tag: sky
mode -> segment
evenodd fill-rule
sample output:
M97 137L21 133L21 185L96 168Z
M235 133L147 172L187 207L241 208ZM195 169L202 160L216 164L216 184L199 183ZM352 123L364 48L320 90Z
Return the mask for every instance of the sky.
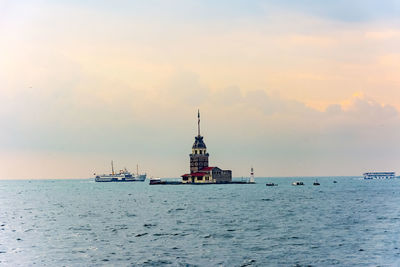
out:
M138 163L141 171L155 177L178 177L189 170L189 155L197 130L197 109L201 111L201 130L210 155L210 165L232 170L234 177L248 176L251 165L258 177L293 176L358 176L367 171L400 171L400 2L364 0L343 1L287 0L254 1L240 0L212 0L84 1L14 1L0 0L0 179L49 179L90 178L95 173L108 173L112 159L117 169L125 167L133 171Z

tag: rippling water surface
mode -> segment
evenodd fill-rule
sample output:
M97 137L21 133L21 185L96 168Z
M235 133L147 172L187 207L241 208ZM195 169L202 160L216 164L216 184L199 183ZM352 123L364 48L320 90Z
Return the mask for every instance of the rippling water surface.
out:
M0 265L79 266L103 265L128 266L132 265L213 266L274 266L278 265L345 266L400 266L400 179L365 181L357 178L341 177L337 178L319 178L320 186L312 186L313 178L280 178L258 179L254 185L148 186L148 181L141 183L97 183L85 180L0 181ZM294 180L304 180L305 186L290 186ZM265 187L266 182L279 183L274 187Z

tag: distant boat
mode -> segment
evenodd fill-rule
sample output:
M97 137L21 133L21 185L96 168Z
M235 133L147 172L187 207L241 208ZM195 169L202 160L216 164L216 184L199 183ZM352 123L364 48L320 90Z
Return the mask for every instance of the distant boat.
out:
M313 184L315 186L319 186L320 184L317 179L316 180Z
M149 182L150 185L159 184L163 184L163 181L159 178L151 178Z
M335 181L334 179L333 183L337 183L336 179Z
M136 175L131 173L125 168L124 169L119 171L119 173L115 173L114 170L113 161L111 161L111 165L112 173L110 174L106 174L96 175L95 178L95 182L142 182L146 180L146 174L139 174L138 167L137 165L137 173Z
M278 184L272 183L266 183L266 186L278 186Z
M363 174L365 180L366 179L391 179L395 178L395 172L367 172Z
M190 185L190 183L182 183L182 181L177 181L165 180L161 180L161 178L150 178L150 180L149 184L152 185ZM204 185L208 183L202 183Z
M297 186L304 185L304 183L300 181L297 181L292 183L293 186Z

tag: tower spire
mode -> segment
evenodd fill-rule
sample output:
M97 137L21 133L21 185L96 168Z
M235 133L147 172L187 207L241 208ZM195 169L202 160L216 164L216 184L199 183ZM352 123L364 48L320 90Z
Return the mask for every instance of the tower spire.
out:
M198 136L200 136L200 113L198 108Z

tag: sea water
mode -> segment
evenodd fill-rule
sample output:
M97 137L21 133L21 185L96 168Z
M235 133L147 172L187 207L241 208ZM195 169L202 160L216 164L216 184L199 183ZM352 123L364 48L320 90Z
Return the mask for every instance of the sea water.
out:
M152 266L166 265L177 266L333 266L400 266L400 179L384 180L366 180L348 177L319 177L320 186L313 186L314 178L272 178L256 179L256 184L206 185L150 185L146 182L117 183L96 183L92 180L66 180L0 181L0 265L11 266L133 266L137 265ZM305 186L291 186L292 181L303 181ZM278 186L266 187L265 182L275 182Z

